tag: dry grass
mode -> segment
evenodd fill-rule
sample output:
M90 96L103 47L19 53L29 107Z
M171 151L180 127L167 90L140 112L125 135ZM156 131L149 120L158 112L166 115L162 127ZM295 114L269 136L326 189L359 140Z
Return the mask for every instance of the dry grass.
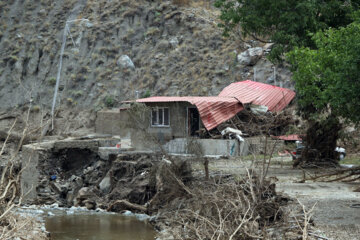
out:
M195 8L200 7L210 9L213 4L211 0L173 0L173 3L179 6L184 6L197 7Z

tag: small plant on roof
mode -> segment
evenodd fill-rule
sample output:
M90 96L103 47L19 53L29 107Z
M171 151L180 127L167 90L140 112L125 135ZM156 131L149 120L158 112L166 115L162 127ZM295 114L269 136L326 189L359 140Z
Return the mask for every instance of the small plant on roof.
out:
M109 95L105 97L104 102L106 107L111 108L109 107L114 107L115 103L115 100L113 96Z
M144 92L146 93L143 93L142 98L147 98L151 96L151 92L149 89Z

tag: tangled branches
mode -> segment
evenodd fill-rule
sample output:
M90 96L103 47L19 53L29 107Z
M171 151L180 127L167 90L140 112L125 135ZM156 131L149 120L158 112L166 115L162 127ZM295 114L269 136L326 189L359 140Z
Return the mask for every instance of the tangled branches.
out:
M220 130L230 127L240 130L248 136L274 135L276 136L283 135L293 130L294 126L298 124L298 122L292 115L290 110L284 111L280 113L274 113L268 112L265 114L256 114L252 112L248 109L245 109L236 115L236 116L214 129L209 132L204 129L200 130L200 136L203 138L221 138Z
M241 180L237 181L231 178L222 183L208 182L198 182L197 186L192 186L191 190L194 194L187 199L180 199L172 201L168 208L173 210L166 213L165 217L172 227L172 234L178 239L256 239L263 238L266 234L262 229L266 226L273 225L281 220L283 216L282 206L285 202L285 199L275 193L275 184L271 183L267 181L261 184L259 178L249 174L249 176Z
M355 168L337 169L336 169L327 173L322 174L313 176L303 180L314 180L328 182L342 181L343 182L352 182L359 181L360 179L360 167L353 167Z

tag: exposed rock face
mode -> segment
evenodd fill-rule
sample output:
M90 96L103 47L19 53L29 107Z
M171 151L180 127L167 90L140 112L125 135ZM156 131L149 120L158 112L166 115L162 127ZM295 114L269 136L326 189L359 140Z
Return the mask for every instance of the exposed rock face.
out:
M105 0L93 1L64 0L54 1L45 0L41 1L1 1L0 6L0 96L1 108L12 108L29 103L31 97L34 104L46 109L50 108L59 65L63 33L67 20L84 19L68 23L69 29L63 55L60 85L60 104L65 108L92 109L99 109L106 106L105 101L110 97L118 102L134 97L135 90L142 94L149 90L152 95L216 95L231 82L252 78L252 69L237 65L234 51L243 52L248 46L231 39L225 39L217 25L218 21L216 11L210 7L201 7L197 4L180 7L171 1L109 1ZM254 65L261 56L263 52L253 44L241 60L246 65Z

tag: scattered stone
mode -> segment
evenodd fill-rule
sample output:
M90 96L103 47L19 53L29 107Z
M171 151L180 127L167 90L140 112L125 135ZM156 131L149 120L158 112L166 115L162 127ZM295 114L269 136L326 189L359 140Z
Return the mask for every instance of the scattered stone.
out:
M135 65L134 64L130 58L130 57L126 55L122 55L117 61L117 65L123 68L124 69L135 69Z
M92 200L86 200L85 202L84 200L85 207L89 210L95 210L96 208L96 202Z
M263 48L264 51L271 51L272 47L273 49L274 43L268 43L264 45Z
M164 52L168 50L169 49L171 45L170 45L169 41L165 40L161 40L157 45L157 49L160 51Z
M263 49L260 47L256 47L254 48L250 48L247 50L238 55L237 58L238 62L242 65L251 66L255 65L259 59L263 56Z
M48 212L47 215L50 216L54 216L55 214L51 212Z
M175 48L179 45L179 41L177 37L174 37L170 38L169 42L172 47Z
M110 191L111 185L111 180L110 175L108 172L107 174L104 178L100 183L99 186L100 190L104 193L108 193Z

